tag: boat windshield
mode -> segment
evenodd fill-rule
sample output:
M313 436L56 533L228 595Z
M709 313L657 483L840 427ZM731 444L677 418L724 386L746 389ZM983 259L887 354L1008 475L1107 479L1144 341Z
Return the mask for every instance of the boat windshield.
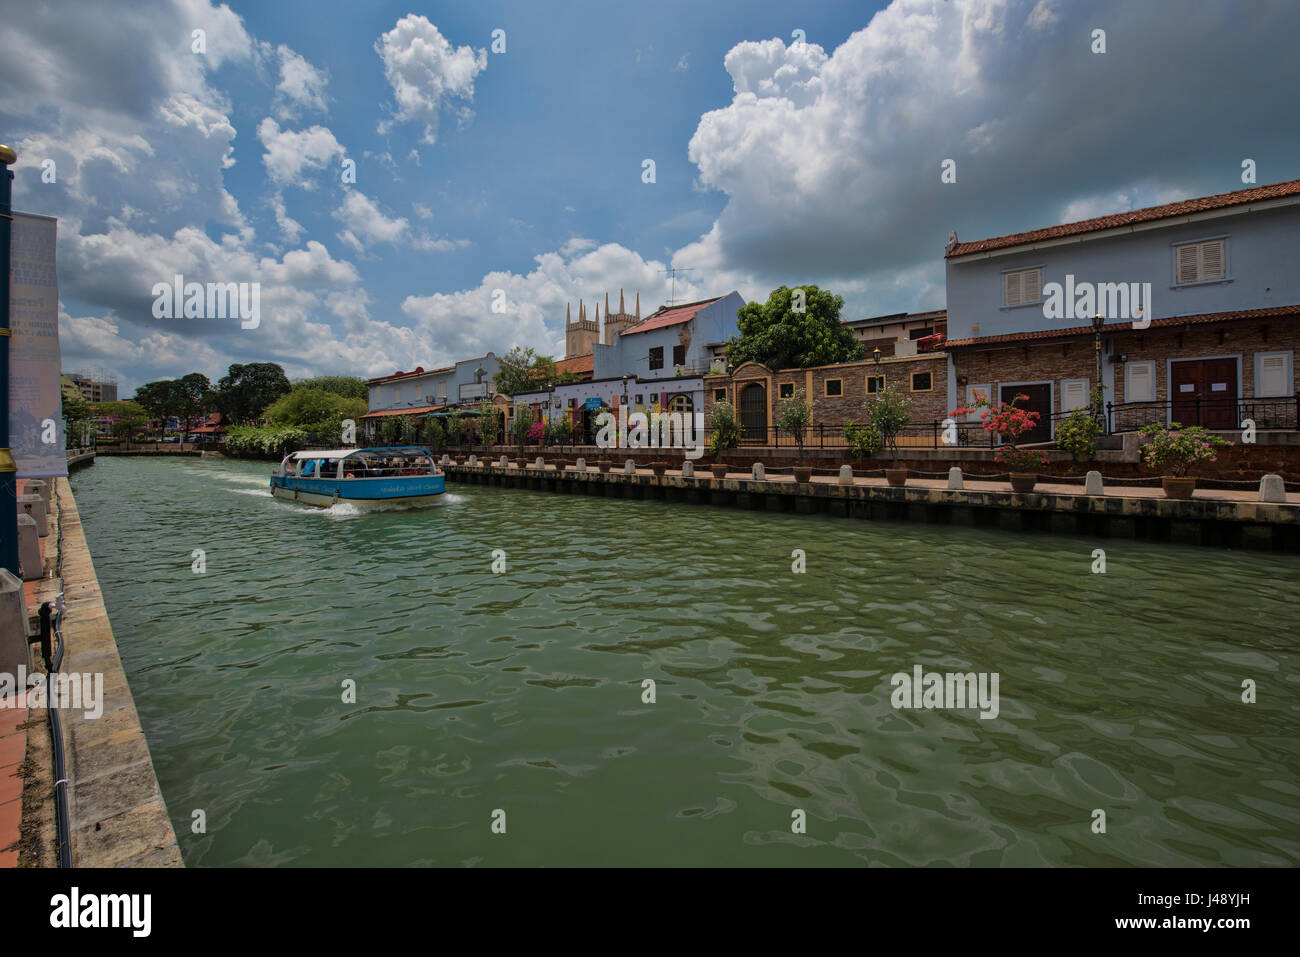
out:
M356 452L340 460L340 475L345 478L369 478L414 475L436 474L432 458L422 450L384 449L375 449Z

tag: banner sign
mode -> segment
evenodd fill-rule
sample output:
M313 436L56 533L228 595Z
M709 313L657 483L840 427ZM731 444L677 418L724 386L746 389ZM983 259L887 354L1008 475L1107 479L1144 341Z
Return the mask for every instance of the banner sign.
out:
M596 410L601 408L602 403L600 397L590 397L585 400L585 408L589 410Z
M9 422L11 451L16 462L18 479L67 475L61 387L61 364L58 333L58 297L55 257L56 219L14 212L11 231L9 381Z

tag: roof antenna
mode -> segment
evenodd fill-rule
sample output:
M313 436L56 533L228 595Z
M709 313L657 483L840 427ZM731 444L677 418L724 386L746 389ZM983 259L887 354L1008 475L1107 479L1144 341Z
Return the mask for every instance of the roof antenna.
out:
M666 274L671 276L672 280L671 292L668 304L671 307L675 301L675 281L677 272L692 271L696 271L697 267L671 267L663 271Z

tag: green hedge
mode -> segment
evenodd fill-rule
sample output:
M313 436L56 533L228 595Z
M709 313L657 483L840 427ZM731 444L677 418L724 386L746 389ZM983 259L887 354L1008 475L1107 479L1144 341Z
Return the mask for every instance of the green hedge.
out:
M277 426L269 427L229 427L226 433L226 450L228 455L240 457L279 459L283 453L301 449L308 443L308 433L298 428Z

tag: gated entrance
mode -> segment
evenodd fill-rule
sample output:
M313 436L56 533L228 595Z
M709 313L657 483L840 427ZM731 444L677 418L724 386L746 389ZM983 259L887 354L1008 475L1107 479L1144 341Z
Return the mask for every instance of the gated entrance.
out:
M742 442L746 444L767 444L767 404L765 387L760 383L754 382L743 387L740 392L740 417L743 430Z

